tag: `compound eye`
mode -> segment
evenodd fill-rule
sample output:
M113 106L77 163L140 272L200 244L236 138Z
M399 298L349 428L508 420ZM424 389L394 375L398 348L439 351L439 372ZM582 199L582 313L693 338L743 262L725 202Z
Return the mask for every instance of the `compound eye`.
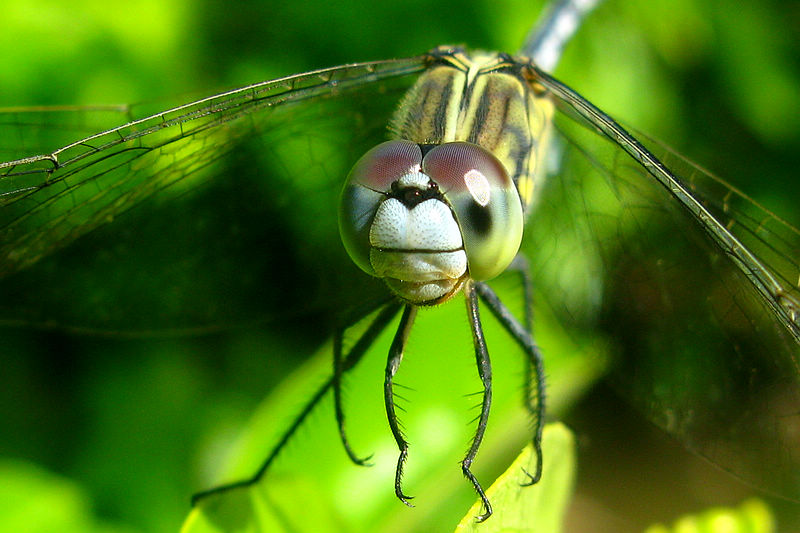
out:
M369 235L373 219L380 204L390 190L392 183L407 174L419 171L423 153L417 144L409 141L394 140L385 142L373 148L358 160L349 174L341 195L339 210L339 226L341 238L349 255L359 268L371 275L375 275L369 259L370 248Z
M437 146L427 153L422 162L422 171L435 181L453 210L460 227L466 252L470 277L480 281L491 279L505 270L517 253L521 243L524 220L521 203L516 187L503 165L492 153L477 145L465 142L454 142Z

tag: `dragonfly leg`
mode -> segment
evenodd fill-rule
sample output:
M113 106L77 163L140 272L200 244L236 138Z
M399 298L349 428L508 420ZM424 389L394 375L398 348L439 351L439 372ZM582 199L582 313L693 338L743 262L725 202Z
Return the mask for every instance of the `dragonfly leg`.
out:
M526 350L529 354L529 360L525 367L524 403L536 425L534 432L534 446L537 457L537 472L533 475L526 471L530 479L525 485L531 485L537 482L541 476L542 455L540 443L541 439L541 431L544 412L543 394L544 378L542 358L532 339L533 315L533 293L529 262L525 254L519 252L509 266L507 270L515 271L520 275L523 286L524 310L524 328L531 337L531 342L535 349L533 356ZM500 301L500 305L504 310L504 314L513 318L511 314ZM504 326L508 329L504 321Z
M492 313L526 353L530 362L526 367L525 403L533 419L534 427L532 442L537 461L536 471L532 474L525 471L530 480L522 485L528 486L536 483L541 479L543 461L542 446L541 447L543 426L546 411L545 406L545 380L542 353L534 341L529 324L527 328L518 321L489 286L483 283L475 283L476 290L480 297L488 306ZM527 310L528 306L532 309L530 296L526 288L526 321L533 315ZM523 272L523 277L527 277L527 272Z
M240 488L252 486L260 481L280 452L294 435L323 397L334 385L335 377L333 376L322 384L304 406L291 425L283 434L255 474L249 478L217 486L194 494L191 500L192 505L196 505L200 501L210 496L219 494ZM340 375L354 368L379 335L399 311L400 305L393 300L380 311L344 358L339 364Z
M507 271L514 271L519 274L523 285L524 310L523 325L525 330L532 334L533 314L533 287L530 272L530 266L527 257L520 251L515 257L512 262L507 268Z
M483 387L483 392L480 415L478 421L478 426L469 449L465 457L462 461L462 471L465 476L472 484L483 504L485 512L475 518L478 522L482 522L492 515L492 507L481 485L470 469L484 436L488 420L492 397L492 378L491 365L479 315L477 296L472 283L466 283L464 289L469 319L472 333L478 371Z
M372 454L362 458L355 454L346 435L344 410L342 406L341 379L344 372L344 362L342 354L343 350L343 336L349 325L337 329L334 335L333 346L333 370L332 383L336 421L341 441L347 455L356 464L362 466L372 466L368 461L372 458Z
M412 507L409 501L412 497L405 495L402 490L402 477L404 464L407 458L408 450L408 443L403 436L395 410L393 387L393 380L403 356L403 351L412 327L417 310L416 306L408 304L406 306L390 349L385 371L384 392L385 405L390 428L400 451L396 467L395 484L395 492L397 497L408 506Z

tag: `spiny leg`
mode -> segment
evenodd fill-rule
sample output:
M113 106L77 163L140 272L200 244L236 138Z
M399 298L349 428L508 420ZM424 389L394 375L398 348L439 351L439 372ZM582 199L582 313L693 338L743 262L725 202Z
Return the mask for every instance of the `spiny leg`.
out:
M544 407L541 401L544 383L543 378L543 371L541 367L541 356L538 356L539 367L536 372L536 390L533 390L533 373L537 366L532 361L531 356L525 367L524 403L532 417L536 421L537 425L534 431L534 445L537 456L537 465L542 465L542 455L540 447L536 446L536 434L541 431L542 423L537 421L542 420ZM522 252L518 252L506 271L516 271L520 276L523 286L524 310L524 328L532 338L533 314L533 293L529 262L527 258ZM539 466L535 475L525 472L531 479L523 485L529 486L537 482L541 476L541 466ZM538 412L541 404L542 412ZM512 314L506 310L510 316Z
M532 474L525 472L530 479L525 485L533 485L540 480L542 472L542 449L541 444L544 418L546 410L545 405L545 381L542 355L529 330L522 326L489 286L483 283L475 283L475 290L481 298L488 306L492 313L526 353L529 360L525 389L526 397L526 405L534 420L534 433L532 441L537 460L536 472Z
M524 317L523 326L532 336L533 313L533 288L531 279L529 262L526 256L522 252L518 252L511 264L507 267L506 271L515 271L519 274L523 284L524 312Z
M464 285L468 315L472 332L478 373L483 385L483 392L481 410L478 421L478 426L470 447L465 457L462 461L462 472L472 484L482 502L485 509L484 513L475 518L479 522L486 520L492 513L492 507L482 487L470 469L484 436L488 420L492 397L492 390L491 386L492 380L491 365L479 315L478 302L473 283L469 282Z
M217 486L207 490L196 493L192 496L191 502L194 506L200 501L212 495L220 494L235 489L247 487L259 482L281 451L335 382L333 376L323 383L306 404L290 426L284 433L255 474L250 478ZM341 363L341 373L345 373L355 367L369 347L373 344L378 335L383 331L399 310L399 304L393 302L386 305L367 328Z
M341 441L348 456L355 464L362 466L372 466L368 462L372 455L362 458L357 456L350 445L345 430L345 417L342 405L341 382L341 376L351 367L345 367L345 361L342 357L344 332L374 310L376 306L372 305L363 310L357 310L335 331L333 343L333 372L332 383L336 421ZM369 336L365 334L355 344L348 355L348 360L355 353L363 354L374 341L376 336ZM394 309L389 321L399 309L399 305L393 298L391 303L386 306ZM376 335L382 331L383 327L376 332ZM383 301L378 305L384 305Z
M408 450L408 444L401 431L395 410L393 387L393 380L403 356L403 351L412 327L417 310L416 306L407 304L405 308L389 352L385 373L384 390L385 407L390 428L400 451L396 467L395 484L395 492L397 497L409 507L413 507L409 501L412 497L405 495L402 490L402 477L404 464L407 458Z

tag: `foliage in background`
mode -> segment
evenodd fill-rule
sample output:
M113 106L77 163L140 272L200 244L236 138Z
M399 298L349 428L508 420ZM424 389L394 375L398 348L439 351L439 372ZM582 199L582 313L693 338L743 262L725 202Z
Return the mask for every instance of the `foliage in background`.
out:
M76 530L175 531L188 508L188 495L214 481L227 455L262 398L279 387L293 387L294 372L328 336L326 317L310 324L301 317L275 327L249 328L191 337L124 338L118 335L88 335L11 324L0 331L0 454L15 461L0 472L0 486L10 487L0 507L18 513L16 523L0 520L0 528L49 524L49 517ZM352 3L332 8L327 2L277 3L197 1L162 2L141 0L113 6L99 0L14 2L0 2L5 25L0 37L0 106L144 103L155 110L228 88L308 69L354 61L412 55L443 43L467 43L470 47L514 51L538 12L539 4L520 0L457 2ZM797 175L800 134L797 55L798 5L758 0L733 9L723 0L632 3L610 0L589 19L556 74L602 108L666 142L750 192L797 225ZM323 405L299 440L311 437L311 449L300 443L286 470L307 450L330 449L339 466L376 482L363 496L366 509L377 493L407 513L391 496L391 469L368 474L347 463L334 436L315 439L316 426L332 427L331 405ZM569 385L552 392L554 403L577 393L599 370L590 366ZM507 429L520 440L526 429L522 418L498 418L494 440L501 441ZM472 493L458 476L457 454L445 454L441 462L456 473L452 483L462 500L471 501ZM126 265L128 275L157 279L159 255L143 263ZM514 455L485 452L477 458L496 474L504 470ZM362 403L357 387L380 384L380 373L359 377L348 391L348 405ZM462 340L454 359L464 376L473 374L469 345ZM472 414L463 403L450 408L458 420L444 419L461 431ZM511 402L519 394L520 366L511 369L505 389ZM437 375L419 376L406 380L414 389L439 384ZM92 294L73 294L71 299L85 313L93 313ZM386 427L378 412L363 435L386 435ZM51 490L57 494L55 504L25 508L16 501L45 501ZM122 219L114 226L134 240L140 228ZM464 327L461 305L453 303L453 328ZM411 461L421 472L430 465L413 447ZM560 359L548 353L548 374L559 374ZM411 511L417 521L427 518L422 508ZM385 349L371 355L379 368ZM70 285L56 276L47 283ZM409 407L422 409L418 395ZM328 363L317 362L321 376ZM290 412L300 400L284 406ZM162 225L177 224L166 216Z
M647 529L644 533L771 533L776 530L775 521L770 510L765 503L757 499L752 499L742 503L739 507L734 509L722 508L710 509L700 514L682 517L673 524L672 528L659 524L655 525Z

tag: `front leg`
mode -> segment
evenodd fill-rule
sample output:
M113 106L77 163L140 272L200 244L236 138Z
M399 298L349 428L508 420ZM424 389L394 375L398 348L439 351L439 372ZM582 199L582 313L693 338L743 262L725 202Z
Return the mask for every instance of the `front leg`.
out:
M492 507L482 487L470 469L484 436L488 420L492 397L492 390L491 386L492 378L491 365L479 315L477 295L475 291L473 283L469 282L464 286L468 315L472 333L478 371L483 387L483 395L477 429L468 452L462 462L462 472L472 484L482 502L485 509L484 513L476 517L477 522L482 522L492 515Z
M400 429L395 410L393 387L393 380L403 356L404 348L412 327L417 310L416 306L407 303L390 349L385 371L384 392L385 405L390 428L400 451L396 468L395 483L395 492L398 498L408 506L412 507L409 501L412 497L405 495L402 490L402 479L403 469L408 453L408 444Z

